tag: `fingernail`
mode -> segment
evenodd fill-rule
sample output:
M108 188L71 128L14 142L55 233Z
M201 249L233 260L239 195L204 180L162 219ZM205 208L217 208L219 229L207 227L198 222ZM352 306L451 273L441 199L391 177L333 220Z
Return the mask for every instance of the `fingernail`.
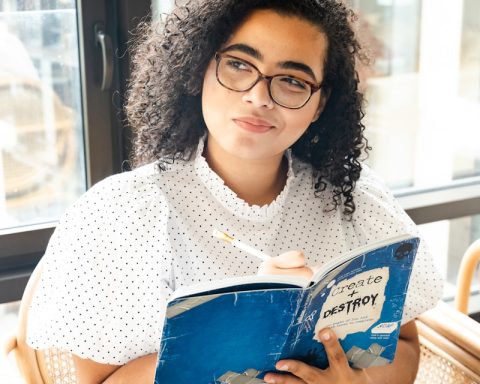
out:
M266 383L270 384L274 384L275 383L275 379L271 378L267 379L264 379Z
M284 364L282 365L276 369L283 371L289 370L288 369L288 365Z
M324 341L329 341L331 338L330 332L328 331L326 331L322 333L321 338Z

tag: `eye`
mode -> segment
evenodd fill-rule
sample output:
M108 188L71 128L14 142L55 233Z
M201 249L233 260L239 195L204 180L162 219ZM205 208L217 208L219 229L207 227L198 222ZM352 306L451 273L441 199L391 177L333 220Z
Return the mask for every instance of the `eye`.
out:
M307 84L302 81L292 77L285 76L280 78L280 81L291 88L301 90L306 90L307 88Z
M251 66L247 63L241 60L233 58L227 58L226 60L226 64L228 68L236 71L251 71Z

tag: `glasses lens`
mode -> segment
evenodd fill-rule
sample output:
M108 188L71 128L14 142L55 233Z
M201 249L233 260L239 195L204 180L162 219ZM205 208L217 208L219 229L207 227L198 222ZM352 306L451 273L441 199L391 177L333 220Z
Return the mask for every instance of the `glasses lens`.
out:
M311 95L311 88L309 84L299 79L287 76L276 76L272 78L271 87L271 96L280 105L291 108L297 108L302 106L307 102Z
M259 75L257 70L250 64L242 60L233 57L225 56L220 58L218 65L218 78L221 84L230 89L237 91L244 91L249 89L256 81Z
M255 84L261 75L256 68L247 62L231 56L226 55L219 58L217 70L217 77L220 84L229 89L237 91L247 91ZM278 75L273 77L270 83L270 92L271 96L276 103L287 108L301 108L310 98L312 92L311 87L308 83L294 77L282 75Z

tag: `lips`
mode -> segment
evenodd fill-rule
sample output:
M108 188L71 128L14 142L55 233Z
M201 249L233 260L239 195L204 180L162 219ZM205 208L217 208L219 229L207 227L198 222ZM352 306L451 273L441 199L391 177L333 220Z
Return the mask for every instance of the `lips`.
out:
M233 119L233 120L237 125L246 130L251 132L260 133L266 132L275 127L272 123L267 120L262 119L254 117L241 117Z

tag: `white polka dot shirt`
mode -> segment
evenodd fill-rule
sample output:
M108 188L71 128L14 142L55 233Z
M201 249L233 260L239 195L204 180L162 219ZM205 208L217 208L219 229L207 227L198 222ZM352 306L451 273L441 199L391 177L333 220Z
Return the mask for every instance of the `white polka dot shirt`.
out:
M312 168L289 155L289 170L286 185L275 201L265 206L251 206L236 196L210 168L202 155L203 145L201 141L195 157L189 161L179 161L160 172L156 163L110 177L90 188L62 217L51 239L44 258L44 269L29 310L28 345L38 349L56 347L68 350L80 357L107 364L124 364L135 358L158 351L166 303L175 288L200 282L236 276L256 274L260 262L257 258L212 237L213 228L226 231L238 239L268 254L278 255L289 250L303 250L309 265L319 265L352 249L400 233L418 234L416 227L389 191L365 165L353 196L357 208L351 221L344 220L339 210L329 211L331 200L331 187L314 197ZM430 255L422 241L413 271L404 311L403 323L434 306L441 295L442 281L435 269Z

